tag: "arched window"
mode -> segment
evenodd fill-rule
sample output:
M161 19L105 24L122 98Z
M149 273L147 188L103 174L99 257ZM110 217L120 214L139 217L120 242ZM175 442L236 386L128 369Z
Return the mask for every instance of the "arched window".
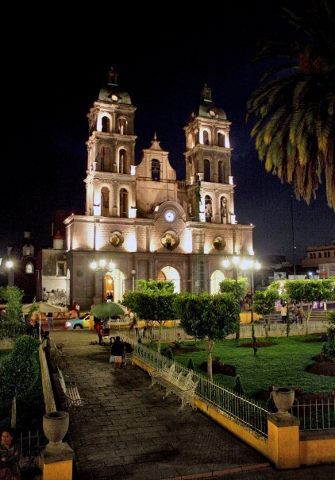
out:
M180 286L181 280L179 272L173 267L169 266L164 266L166 267L162 268L160 272L158 272L157 276L157 280L162 281L172 281L174 285L174 292L176 293L180 293L181 288Z
M120 149L119 154L119 173L128 173L127 168L127 153L125 149Z
M212 294L216 294L220 292L220 283L225 279L225 275L219 270L215 270L212 274L210 278L210 293Z
M218 146L223 147L225 147L225 138L224 134L223 134L219 132L218 135Z
M155 181L160 181L160 164L159 160L155 159L153 159L151 163L151 168L152 180Z
M206 159L204 162L204 181L209 182L211 181L210 176L210 161Z
M106 172L110 171L110 164L111 152L109 147L102 146L100 150L100 170L102 171L106 171Z
M119 133L122 135L126 135L127 133L127 120L124 118L120 118L118 122L119 124Z
M110 130L110 121L108 117L104 116L103 118L102 116L102 132L109 132Z
M203 133L203 144L205 145L209 145L209 134L207 130L204 130Z
M205 214L206 222L211 222L212 216L212 200L210 196L208 195L206 195L205 198Z
M220 161L218 163L218 182L220 183L224 183L224 178L223 163L224 162Z
M127 218L128 216L128 192L126 189L122 188L120 191L120 217Z
M225 224L228 223L228 211L227 198L224 196L222 196L220 200L220 213L221 223Z
M25 267L25 273L28 274L33 274L34 272L34 267L33 263L29 262L28 262Z
M107 187L103 187L101 191L101 215L104 216L109 216L109 191Z

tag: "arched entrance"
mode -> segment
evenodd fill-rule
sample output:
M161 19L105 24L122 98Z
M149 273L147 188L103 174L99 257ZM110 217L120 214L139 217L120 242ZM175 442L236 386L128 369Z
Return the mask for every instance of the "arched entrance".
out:
M219 270L215 270L212 274L210 278L210 292L211 294L215 294L220 292L220 282L221 282L225 279L225 275Z
M114 269L116 270L106 272L103 279L103 301L106 301L108 296L115 302L121 302L123 298L124 293L125 275L118 269Z
M170 266L166 266L159 272L157 276L157 280L164 281L172 281L174 285L174 292L176 293L180 293L180 275L178 271L173 267Z

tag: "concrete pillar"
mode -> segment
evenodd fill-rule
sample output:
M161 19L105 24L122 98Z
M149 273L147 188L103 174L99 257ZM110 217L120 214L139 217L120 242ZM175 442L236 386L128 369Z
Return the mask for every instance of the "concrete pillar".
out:
M57 452L49 452L47 448L42 451L41 454L40 459L42 471L42 476L43 480L72 480L73 464L73 451L69 445L66 442L62 443L62 447L61 451Z
M299 431L299 421L294 415L277 413L268 415L268 434L269 456L278 469L285 469L300 468L300 453L299 442L300 438Z

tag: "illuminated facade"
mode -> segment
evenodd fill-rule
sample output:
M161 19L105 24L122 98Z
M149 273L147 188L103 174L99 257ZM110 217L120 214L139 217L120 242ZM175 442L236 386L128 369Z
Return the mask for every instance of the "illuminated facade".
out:
M120 301L125 291L134 288L138 279L164 279L173 280L177 291L218 291L219 283L225 276L221 261L226 255L237 254L253 255L252 225L237 224L234 206L234 186L231 168L231 151L229 139L230 124L224 111L213 104L210 88L204 87L200 106L192 114L185 128L186 146L185 158L186 176L185 181L178 181L167 154L161 147L155 135L150 148L143 150L142 160L137 165L135 159L135 148L134 117L136 108L132 104L129 94L120 90L115 74L111 70L107 85L100 90L99 97L89 112L90 135L87 143L88 153L86 184L86 211L84 216L72 215L65 220L71 302L76 301L83 307L99 302L111 291L115 301ZM102 260L114 263L113 269L105 266L95 271L90 269L89 262Z

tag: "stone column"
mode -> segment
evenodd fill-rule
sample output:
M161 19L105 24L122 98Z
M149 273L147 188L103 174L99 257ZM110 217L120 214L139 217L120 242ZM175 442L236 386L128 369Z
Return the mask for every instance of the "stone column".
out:
M285 415L279 413L278 413L268 415L268 434L269 456L270 458L278 469L285 469L300 468L300 449L299 420L291 414Z

